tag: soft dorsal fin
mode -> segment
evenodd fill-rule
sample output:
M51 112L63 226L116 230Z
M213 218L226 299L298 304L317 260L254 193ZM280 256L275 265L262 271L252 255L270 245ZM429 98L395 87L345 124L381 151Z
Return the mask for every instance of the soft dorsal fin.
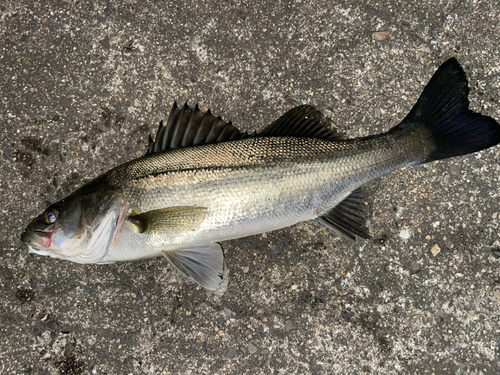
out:
M344 237L351 240L356 240L356 238L367 239L371 238L368 228L365 225L366 221L365 210L362 199L363 195L361 189L356 189L346 198L326 214L317 219L320 223Z
M154 142L150 135L148 149L146 155L185 147L235 140L245 138L249 136L247 133L242 133L229 122L225 122L219 117L213 116L209 110L205 112L200 111L197 104L193 110L186 103L181 109L174 102L165 127L161 121Z
M311 138L318 138L332 141L342 139L342 137L331 125L331 121L320 112L313 107L308 105L301 105L290 110L259 133L259 136L289 136Z

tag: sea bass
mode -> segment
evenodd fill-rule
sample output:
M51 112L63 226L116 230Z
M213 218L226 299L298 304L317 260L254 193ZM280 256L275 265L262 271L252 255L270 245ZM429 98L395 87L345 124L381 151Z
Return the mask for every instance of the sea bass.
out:
M494 146L500 142L500 126L493 118L469 111L467 78L459 63L453 58L441 65L428 84L412 110L400 124L383 134L348 140L332 129L328 120L311 106L303 105L292 109L258 134L243 133L210 113L186 106L179 108L174 104L166 125L160 124L154 142L150 135L147 154L121 165L98 177L62 200L52 205L30 223L21 238L28 246L31 252L81 263L107 263L140 259L162 255L185 276L209 290L222 295L227 286L227 271L219 242L279 229L304 221L315 219L348 239L368 239L371 235L366 227L360 187L370 181L397 169L475 152Z

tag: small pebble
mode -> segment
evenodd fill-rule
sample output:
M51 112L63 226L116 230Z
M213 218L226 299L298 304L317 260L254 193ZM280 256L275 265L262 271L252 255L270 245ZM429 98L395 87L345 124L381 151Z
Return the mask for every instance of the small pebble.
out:
M248 346L248 350L250 354L255 354L257 352L257 348L251 343L249 343Z
M247 266L243 267L242 267L244 275L245 274L249 272L249 267Z
M401 230L401 231L399 235L402 239L408 239L410 236L410 234L408 230L405 229Z
M440 253L441 249L436 243L431 249L431 252L434 257L438 255Z
M500 306L500 289L495 290L493 291L493 295L497 301L497 302Z
M421 269L419 263L413 260L409 260L404 262L403 261L403 266L410 274L411 275L417 274Z
M459 175L460 173L460 168L456 165L452 165L450 168L450 172L455 175Z
M382 32L375 32L372 34L375 39L379 41L381 41L385 40L389 36L390 32L386 31Z

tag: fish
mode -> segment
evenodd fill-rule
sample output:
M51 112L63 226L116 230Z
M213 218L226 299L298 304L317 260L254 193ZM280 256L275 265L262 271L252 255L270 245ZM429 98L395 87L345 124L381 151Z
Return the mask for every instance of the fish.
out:
M29 223L21 238L31 253L82 263L102 264L163 256L184 276L216 294L224 294L228 284L228 272L220 242L280 229L304 221L315 220L342 236L352 240L370 240L362 188L368 182L398 169L481 151L500 143L500 126L494 118L470 111L469 106L467 77L457 60L452 58L443 63L432 77L408 115L396 126L382 134L348 139L331 126L331 121L312 106L302 105L291 109L259 133L245 133L207 111L174 104L165 126L161 121L154 140L150 135L146 154L116 167L94 179L63 199L53 204Z

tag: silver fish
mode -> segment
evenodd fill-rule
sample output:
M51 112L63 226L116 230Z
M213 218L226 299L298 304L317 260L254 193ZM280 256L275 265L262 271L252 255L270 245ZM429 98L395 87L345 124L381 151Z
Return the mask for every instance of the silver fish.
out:
M167 125L160 124L155 141L150 138L146 155L116 167L48 208L30 223L21 238L28 246L31 252L81 263L107 263L139 259L164 255L182 274L206 288L220 294L227 288L227 271L219 242L283 228L299 222L314 219L349 239L370 238L365 222L360 186L396 169L483 150L500 143L500 125L493 119L469 110L467 78L459 63L453 58L444 63L433 76L412 110L401 123L384 134L347 140L331 128L329 121L312 107L304 105L291 110L258 134L241 133L236 128L207 112L185 106L181 109L174 103Z

